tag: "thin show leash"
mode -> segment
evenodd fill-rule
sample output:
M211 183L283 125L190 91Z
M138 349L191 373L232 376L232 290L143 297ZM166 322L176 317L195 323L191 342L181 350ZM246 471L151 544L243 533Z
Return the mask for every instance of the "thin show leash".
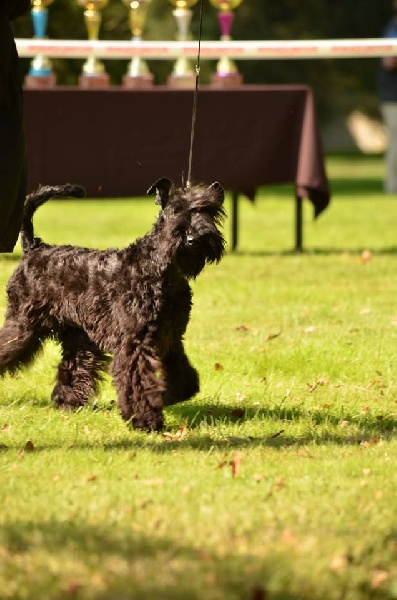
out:
M193 152L195 129L197 113L198 93L199 84L200 66L201 44L202 32L203 10L203 0L200 0L200 13L199 26L198 49L197 60L195 68L196 77L195 80L195 87L193 101L192 117L191 124L190 145L188 167L188 175L186 183L186 188L189 188L191 185L191 178L192 166Z

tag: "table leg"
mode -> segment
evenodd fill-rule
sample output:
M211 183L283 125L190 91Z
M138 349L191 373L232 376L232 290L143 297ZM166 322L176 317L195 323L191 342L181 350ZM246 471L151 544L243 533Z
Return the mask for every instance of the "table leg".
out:
M238 192L232 192L231 218L231 248L233 252L237 249L238 241Z
M295 252L302 252L303 250L303 201L301 197L296 196L295 211Z

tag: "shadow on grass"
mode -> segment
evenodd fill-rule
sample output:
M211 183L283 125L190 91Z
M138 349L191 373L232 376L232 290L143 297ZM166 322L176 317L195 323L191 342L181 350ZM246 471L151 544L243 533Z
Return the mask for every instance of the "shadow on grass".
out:
M329 409L315 410L305 409L302 404L297 406L247 407L207 403L199 406L183 403L166 409L179 424L186 423L188 434L178 438L181 424L159 433L135 432L129 424L123 424L126 433L121 438L107 442L89 441L85 439L74 440L68 447L62 439L56 444L40 444L39 440L35 439L35 452L46 452L63 448L69 451L101 447L110 452L144 448L151 451L161 453L173 452L177 446L179 451L196 450L202 452L213 450L223 451L235 448L247 448L264 447L277 449L315 445L356 446L376 445L382 441L393 438L397 429L397 421L394 415L354 414L346 411L338 414L332 413ZM263 423L263 435L249 435L244 429L244 423L255 420L255 431L260 430ZM93 409L97 412L108 413L118 409L113 404ZM20 445L14 446L7 444L0 446L0 451L20 450ZM69 426L73 429L73 412L70 412ZM92 407L88 406L78 411L91 412ZM299 425L297 434L292 430L295 424Z
M304 248L301 250L297 250L293 248L268 251L264 250L246 251L237 249L233 252L229 248L228 253L234 257L240 257L244 258L249 257L276 257L307 256L350 255L359 257L363 251L367 251L370 250L373 255L397 255L397 245L380 248L371 248L370 246L353 248L338 248L316 247Z
M370 580L350 581L345 577L334 577L331 571L319 581L315 574L311 577L295 568L291 548L263 546L263 555L251 553L246 549L242 552L234 549L239 542L231 532L227 552L216 553L212 548L195 546L178 541L173 537L150 533L150 529L162 527L161 521L144 533L143 521L150 525L151 502L135 504L131 502L131 524L141 523L140 527L110 526L96 525L67 520L50 520L34 523L15 522L7 523L2 527L1 540L5 560L2 560L2 579L20 585L24 593L17 598L49 598L59 600L67 598L105 600L151 600L155 599L168 600L266 600L323 600L332 586L332 598L344 598L350 593L355 597L385 600L391 597L387 590L371 587ZM379 540L379 545L384 548L396 535L392 532ZM359 566L362 557L360 554L352 560L352 567ZM77 563L79 567L77 573L73 572Z
M60 600L66 598L106 600L154 599L177 600L227 599L262 600L269 598L276 600L314 600L322 598L320 585L294 572L287 552L272 552L264 547L264 558L248 553L233 553L234 542L230 539L229 550L218 555L210 548L193 547L161 535L133 531L131 527L91 525L68 520L49 520L36 523L7 523L2 527L1 540L7 561L2 561L3 579L19 582L28 594L20 597L38 598L42 597ZM135 505L131 502L131 523L146 521L150 524L150 503ZM268 594L266 587L273 577L277 582L277 587L283 591L272 591ZM85 566L75 574L73 569L76 564ZM292 593L288 591L296 588L302 591ZM17 561L13 563L13 556L17 556Z

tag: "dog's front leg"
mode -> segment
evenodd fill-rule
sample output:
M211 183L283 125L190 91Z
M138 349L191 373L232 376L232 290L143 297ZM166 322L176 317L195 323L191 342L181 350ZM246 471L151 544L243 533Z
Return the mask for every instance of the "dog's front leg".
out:
M188 400L199 391L199 376L197 371L191 364L186 354L181 340L177 340L170 348L163 360L166 385L166 391L164 400L164 404L167 406Z
M132 422L134 428L149 431L158 431L162 429L164 424L163 407L163 400L165 389L162 367L161 363L150 344L138 343L129 354L125 351L128 345L124 345L123 350L115 354L112 366L112 372L118 394L118 405L124 420Z

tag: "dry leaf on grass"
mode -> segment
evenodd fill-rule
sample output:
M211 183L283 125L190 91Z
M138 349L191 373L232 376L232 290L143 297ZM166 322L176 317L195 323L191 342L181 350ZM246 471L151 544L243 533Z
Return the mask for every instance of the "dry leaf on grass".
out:
M238 477L240 472L241 456L240 452L235 452L234 456L233 457L230 461L226 459L222 461L218 464L218 468L222 468L226 466L230 466L231 468L232 476L234 477Z
M82 588L83 586L80 582L74 581L72 581L67 584L66 585L64 589L64 593L71 596L75 596Z
M332 559L330 565L330 569L335 572L338 573L342 573L345 569L348 563L347 556L343 554L339 555L335 555Z
M312 392L315 390L320 386L322 386L328 384L329 381L327 377L323 376L316 381L316 382L312 384L307 384L309 393L310 392Z
M238 452L236 452L233 458L230 463L233 477L237 477L239 476L241 460L241 454Z
M168 432L163 432L162 435L166 440L170 442L179 441L183 440L186 437L187 433L187 422L184 422L176 433Z
M225 368L218 362L214 364L214 370L217 371L221 371Z
M138 480L138 481L144 485L151 486L160 486L164 485L164 480L160 478L152 478L154 479Z
M366 264L371 261L372 257L372 255L371 251L367 250L363 250L360 256L360 261L362 264Z
M376 589L380 587L382 583L388 579L389 577L389 572L384 570L375 570L372 574L371 583L371 587L372 589Z

